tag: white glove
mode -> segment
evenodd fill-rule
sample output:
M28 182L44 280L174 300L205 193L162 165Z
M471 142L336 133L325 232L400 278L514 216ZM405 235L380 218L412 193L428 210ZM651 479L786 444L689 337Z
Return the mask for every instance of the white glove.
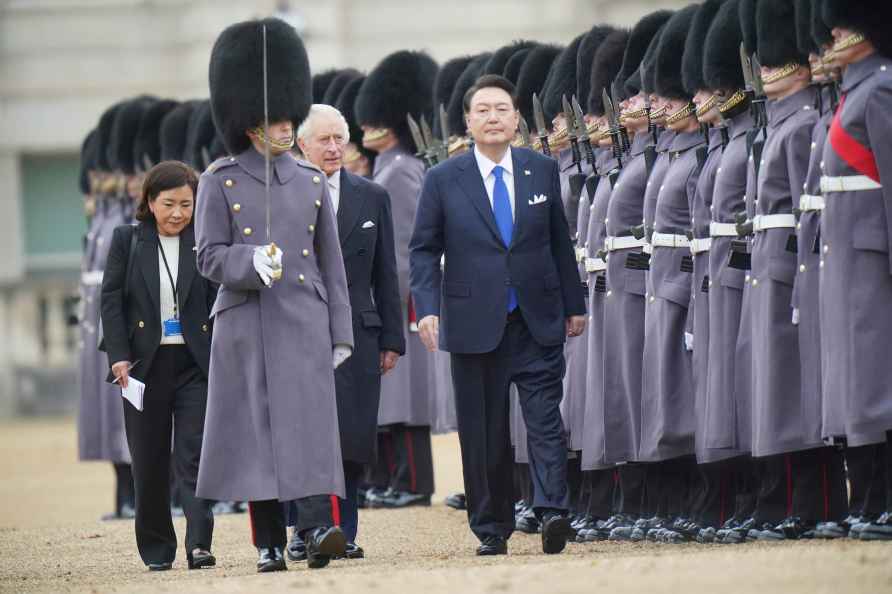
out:
M336 369L352 355L352 348L346 345L337 344L333 347L332 356L333 364L333 368Z
M799 323L800 317L800 313L798 308L794 308L792 311L792 324L794 325L798 325Z
M685 347L687 351L693 351L694 347L694 335L691 333L685 332L684 337Z
M283 256L284 252L279 246L276 246L275 255L271 256L271 261L272 259L274 269L282 269ZM270 250L270 245L268 245L263 247L265 251L268 255Z
M253 263L255 270L265 285L269 288L272 283L273 267L274 261L272 257L268 255L267 246L257 246L253 253Z

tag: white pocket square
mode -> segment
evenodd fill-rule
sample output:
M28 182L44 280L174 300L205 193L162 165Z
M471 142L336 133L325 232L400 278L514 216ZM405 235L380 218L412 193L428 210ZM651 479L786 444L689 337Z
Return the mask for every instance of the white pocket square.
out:
M543 194L538 194L528 201L529 205L538 205L547 202L547 197Z
M367 220L369 221L364 222L362 226L363 229L367 229L371 228L375 226L374 222L370 220Z

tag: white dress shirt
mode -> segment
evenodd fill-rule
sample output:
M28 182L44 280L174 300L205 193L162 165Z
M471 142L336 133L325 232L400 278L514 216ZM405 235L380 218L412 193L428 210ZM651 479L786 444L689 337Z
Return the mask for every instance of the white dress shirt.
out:
M164 336L163 327L163 322L174 317L174 292L171 283L171 275L174 284L177 283L180 240L180 236L165 236L159 234L159 243L164 252L163 258L159 248L158 257L160 284L160 313L162 324L162 336L160 345L186 344L182 335L172 336ZM169 276L163 259L166 258L170 272Z
M340 169L328 177L328 187L331 201L335 214L338 213L340 193Z
M515 209L515 191L513 179L513 164L510 147L506 151L499 163L494 162L480 152L476 144L474 147L474 155L492 208L493 204L493 197L495 181L495 176L492 171L497 165L503 168L502 178L507 187L512 215L512 219L514 219Z

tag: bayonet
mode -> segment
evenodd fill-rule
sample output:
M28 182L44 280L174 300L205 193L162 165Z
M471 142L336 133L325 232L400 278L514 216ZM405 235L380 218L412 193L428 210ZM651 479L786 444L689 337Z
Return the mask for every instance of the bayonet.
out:
M608 93L606 87L602 91L602 100L604 105L605 115L608 123L613 153L617 161L618 167L622 169L622 148L620 142L617 118L613 103Z
M577 132L577 127L575 115L569 102L565 94L562 97L562 107L567 133L571 148L573 163L576 165L578 174L582 173L581 157Z
M748 93L753 93L754 89L753 82L753 76L752 65L743 43L741 42L739 49L740 55L741 67L745 83L745 88Z
M519 123L519 130L521 137L523 141L523 146L527 148L531 147L531 137L529 127L527 122L523 116L520 116Z
M585 153L586 160L592 168L595 173L595 160L593 148L591 142L585 123L584 114L577 98L574 96L572 100L572 106L577 128L577 136L582 143Z
M448 124L448 114L442 102L439 106L439 117L441 137L444 146L448 148L450 141L450 132Z
M548 141L548 131L545 123L544 114L541 103L536 93L533 93L533 100L534 124L536 128L536 135L540 141L542 153L547 156L551 156L550 147Z
M426 145L420 127L411 114L407 114L407 120L412 138L416 146L416 156L424 160L429 167L431 165Z
M616 111L620 102L617 99L617 95L615 87L616 81L611 86L611 94L612 104L614 107L614 112L616 120L616 124L619 135L621 148L624 153L630 152L630 143L627 130L622 124L619 113Z
M438 164L440 155L439 150L431 130L424 116L422 114L420 121L422 136L427 149L427 154L432 166Z

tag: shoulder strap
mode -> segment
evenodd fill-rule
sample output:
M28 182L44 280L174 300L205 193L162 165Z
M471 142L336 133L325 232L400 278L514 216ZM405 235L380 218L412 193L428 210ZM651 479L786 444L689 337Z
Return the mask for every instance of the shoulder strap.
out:
M123 291L123 296L124 302L128 301L130 285L130 273L133 267L134 259L135 261L137 238L137 225L131 225L131 235L129 244L129 248L127 264L125 271L125 279Z

